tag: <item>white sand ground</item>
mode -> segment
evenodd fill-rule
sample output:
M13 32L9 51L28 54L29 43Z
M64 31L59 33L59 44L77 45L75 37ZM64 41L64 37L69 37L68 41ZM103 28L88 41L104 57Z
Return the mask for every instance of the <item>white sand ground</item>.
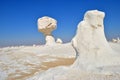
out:
M74 61L75 55L76 55L74 50L70 44L71 43L66 43L68 44L62 44L51 46L27 46L11 47L0 48L0 80L21 80L27 79L27 78L32 80L34 78L38 78L39 77L34 77L32 76L38 73L48 69L52 67L65 65L69 64L69 65L73 63ZM120 53L120 45L119 43L115 43L109 42L109 43L113 50ZM96 73L97 77L103 76L105 75L97 74ZM77 73L78 75L77 71L74 71L75 75ZM88 72L89 77L94 76L89 74ZM78 78L82 78L84 76L79 76ZM113 69L115 72L115 69L113 65ZM83 74L85 76L87 74L80 73ZM115 74L114 76L111 77L115 77ZM31 77L33 78L29 78L30 77ZM72 80L72 78L70 79Z
M58 60L61 58L74 58L75 56L75 52L71 45L69 43L67 44L62 44L64 45L59 44L52 46L26 46L14 47L10 47L0 48L0 80L5 80L5 79L9 80L22 78L26 76L29 76L34 73L38 72L42 68L40 67L44 67L40 64L43 62L48 62Z
M120 53L120 43L117 43L109 42L109 44L112 48L114 50L119 53Z

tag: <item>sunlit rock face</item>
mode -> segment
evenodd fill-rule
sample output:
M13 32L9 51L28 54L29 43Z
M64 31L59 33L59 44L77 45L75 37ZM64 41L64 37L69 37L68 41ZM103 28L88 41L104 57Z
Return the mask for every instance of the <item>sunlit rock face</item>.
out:
M56 29L57 25L56 27L57 23L58 22L54 19L50 17L44 16L46 17L39 18L38 21L38 28L39 32L41 32L45 35L46 45L51 45L55 43L55 40L53 36L52 35L52 31Z
M112 42L115 43L120 43L120 41L119 37L116 39L112 39Z
M57 38L56 43L61 44L64 42L59 38Z
M81 21L78 25L77 31L75 36L72 40L72 45L75 50L76 50L78 58L77 56L77 58L74 64L73 63L73 67L82 67L86 69L87 69L95 67L105 66L116 65L120 64L120 59L119 55L112 50L107 41L105 37L104 30L103 20L105 15L105 13L97 10L90 10L92 11L87 11L85 14L83 21Z
M119 76L120 70L119 68L120 64L120 55L116 53L116 52L112 50L107 41L104 34L104 29L103 20L105 15L104 12L99 11L95 10L91 10L93 11L87 11L84 17L83 21L82 21L79 23L77 31L75 36L72 40L72 46L70 47L73 47L76 53L76 61L70 66L65 67L61 66L54 68L52 68L46 71L41 74L39 74L32 78L26 80L115 80L113 79L119 80L120 78L120 74ZM66 52L66 50L70 50L73 48L66 48L68 49L64 50L62 50ZM118 48L120 46L119 44ZM59 46L61 45L56 45ZM48 48L47 50L49 51ZM115 47L114 45L113 47Z

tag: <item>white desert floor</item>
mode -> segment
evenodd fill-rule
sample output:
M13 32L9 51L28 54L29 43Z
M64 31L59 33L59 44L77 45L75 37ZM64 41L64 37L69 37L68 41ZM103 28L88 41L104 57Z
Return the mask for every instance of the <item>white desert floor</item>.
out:
M20 80L27 77L31 76L36 73L41 71L46 70L50 67L54 67L61 64L62 65L68 65L72 63L69 61L74 61L75 54L74 49L70 45L69 43L67 44L62 44L64 45L59 44L51 46L26 46L14 47L10 47L0 48L0 80L14 80L18 79ZM51 62L50 64L48 63ZM55 62L56 61L58 62ZM65 61L67 62L64 62ZM61 62L63 63L60 63Z
M104 80L105 80L106 77L109 77L110 80L118 80L120 79L120 75L117 75L119 74L105 76L104 74L95 73L91 74L91 72L86 73L81 71L81 74L79 71L73 70L72 69L72 74L71 76L71 71L66 69L66 67L57 67L57 73L54 67L59 66L66 66L70 65L75 61L75 57L76 55L74 50L70 44L71 43L66 43L68 44L59 44L51 46L28 46L10 47L0 48L0 80L45 80L43 79L39 78L39 74L40 75L47 78L44 79L47 80L68 80L62 76L61 75L62 79L60 79L61 78L56 76L52 79L50 79L45 76L43 76L47 73L48 76L52 74L51 73L56 75L56 73L63 74L63 71L62 73L63 68L65 73L65 70L68 74L64 74L65 75L69 75L69 79L74 80L92 80L93 77L91 76L95 75L94 80L101 80L100 76L101 77L102 76ZM109 42L109 44L112 48L115 51L119 53L120 53L120 43L115 43ZM120 66L113 66L109 67L101 68L107 70L109 70L109 68L114 71L116 72L119 71L120 73L120 70L118 69ZM78 77L74 77L77 75L78 75ZM51 70L51 68L54 68L54 69ZM57 79L58 77L59 79Z

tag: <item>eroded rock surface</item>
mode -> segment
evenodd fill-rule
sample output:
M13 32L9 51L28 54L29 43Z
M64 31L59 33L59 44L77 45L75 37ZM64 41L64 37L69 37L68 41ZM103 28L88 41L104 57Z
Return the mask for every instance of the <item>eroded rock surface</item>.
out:
M57 21L54 19L50 17L44 16L46 17L39 18L38 21L38 28L39 32L41 32L45 35L46 45L51 45L55 43L55 40L53 36L52 35L52 31L56 29L57 25Z

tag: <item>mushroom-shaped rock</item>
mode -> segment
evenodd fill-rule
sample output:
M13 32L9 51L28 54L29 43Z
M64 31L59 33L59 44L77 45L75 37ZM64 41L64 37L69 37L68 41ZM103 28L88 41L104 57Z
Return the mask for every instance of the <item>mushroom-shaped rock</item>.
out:
M50 45L55 43L55 40L51 33L52 33L52 31L56 29L57 25L56 27L57 23L58 22L54 19L50 17L44 16L46 17L39 18L38 21L38 28L39 32L41 32L45 35L46 45Z
M104 30L103 20L105 15L105 13L97 10L93 10L91 11L87 11L84 17L83 21L81 21L78 25L78 27L77 32L75 36L72 40L72 45L73 47L76 51L78 57L77 58L75 62L72 66L75 67L84 67L85 69L89 69L97 66L98 67L105 66L116 65L120 64L120 55L113 51L111 47L109 45L105 37Z
M56 43L61 44L64 42L59 38L57 38Z

